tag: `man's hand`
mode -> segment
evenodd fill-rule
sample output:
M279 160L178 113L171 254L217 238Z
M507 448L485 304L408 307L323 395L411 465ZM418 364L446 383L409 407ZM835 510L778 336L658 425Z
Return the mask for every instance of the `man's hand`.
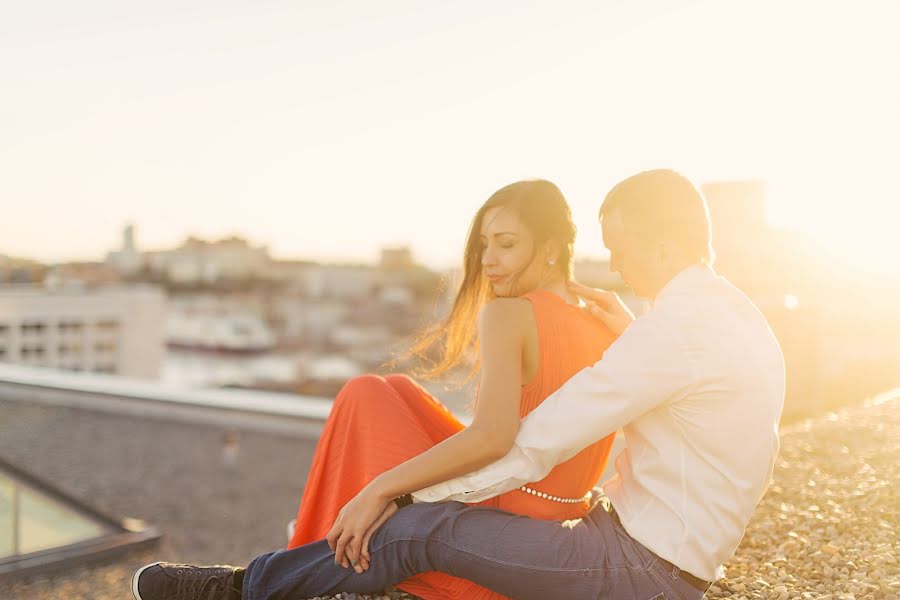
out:
M584 299L590 313L606 325L616 336L621 335L634 319L634 315L628 309L616 293L600 289L590 288L573 280L567 283L569 291Z
M342 508L333 526L325 538L330 548L335 551L335 562L346 568L351 564L358 574L363 570L359 562L364 543L367 547L370 531L376 524L381 525L383 515L390 505L396 507L391 498L384 498L369 488L364 488Z

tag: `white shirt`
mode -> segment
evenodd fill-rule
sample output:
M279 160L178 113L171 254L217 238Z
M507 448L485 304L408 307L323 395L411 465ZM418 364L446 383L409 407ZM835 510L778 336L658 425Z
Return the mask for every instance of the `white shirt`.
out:
M651 310L628 326L597 363L579 372L523 419L513 447L505 457L475 472L414 492L415 501L480 501L544 478L552 468L598 440L622 428L627 445L614 461L616 474L602 485L628 534L655 553L693 575L712 581L724 576L723 563L733 556L752 514L770 482L779 445L778 426L784 399L785 375L782 351L764 317L743 292L705 265L694 265L677 274L658 294Z

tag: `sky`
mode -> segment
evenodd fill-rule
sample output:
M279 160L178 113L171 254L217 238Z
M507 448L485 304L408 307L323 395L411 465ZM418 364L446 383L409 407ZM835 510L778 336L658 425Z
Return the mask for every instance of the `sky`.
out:
M493 191L512 181L540 176L558 184L570 202L579 232L576 255L603 255L596 213L606 191L624 177L648 168L675 167L697 180L765 179L771 223L814 231L836 247L885 259L900 215L900 1L836 1L494 1L165 1L0 2L0 253L51 261L97 260L120 244L122 226L134 222L139 249L161 249L177 245L189 234L213 239L236 234L268 247L274 258L375 261L382 246L410 245L418 259L436 268L458 265L471 216Z

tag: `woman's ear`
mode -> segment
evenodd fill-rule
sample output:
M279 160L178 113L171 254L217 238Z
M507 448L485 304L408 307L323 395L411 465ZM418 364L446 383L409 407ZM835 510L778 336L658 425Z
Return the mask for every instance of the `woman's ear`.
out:
M555 266L559 261L559 257L561 253L557 243L548 240L544 245L543 250L544 264L551 266Z

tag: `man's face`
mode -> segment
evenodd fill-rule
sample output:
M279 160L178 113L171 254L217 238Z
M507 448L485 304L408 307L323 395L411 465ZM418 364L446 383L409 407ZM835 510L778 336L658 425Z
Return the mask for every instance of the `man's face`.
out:
M623 280L638 296L650 299L654 298L657 288L654 284L659 266L653 251L653 244L636 235L630 235L626 232L625 225L619 212L614 210L607 215L601 221L603 240L604 244L610 252L610 270L619 273Z

